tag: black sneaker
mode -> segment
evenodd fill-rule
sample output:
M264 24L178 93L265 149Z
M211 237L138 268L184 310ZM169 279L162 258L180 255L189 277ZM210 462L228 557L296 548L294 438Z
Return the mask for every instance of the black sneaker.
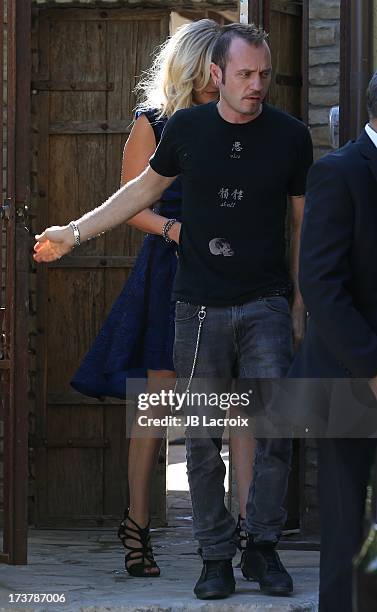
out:
M249 540L246 549L242 554L241 561L241 570L244 577L249 580L254 580L259 582L260 589L264 594L271 595L288 595L292 593L293 589L293 580L284 567L274 546L269 544L261 544L257 545Z
M222 599L227 597L235 591L235 582L231 560L203 560L203 567L201 575L193 590L198 599Z

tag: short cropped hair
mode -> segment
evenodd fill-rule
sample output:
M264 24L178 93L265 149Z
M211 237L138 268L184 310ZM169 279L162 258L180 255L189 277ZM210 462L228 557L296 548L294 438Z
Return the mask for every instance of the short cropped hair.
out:
M369 83L367 91L367 108L370 119L377 119L377 70L373 75Z
M263 42L267 42L268 34L263 29L258 27L254 24L247 24L233 23L224 26L221 28L220 33L214 46L212 54L212 62L221 68L221 69L224 74L229 58L229 50L233 39L240 38L252 45L259 46L263 44Z

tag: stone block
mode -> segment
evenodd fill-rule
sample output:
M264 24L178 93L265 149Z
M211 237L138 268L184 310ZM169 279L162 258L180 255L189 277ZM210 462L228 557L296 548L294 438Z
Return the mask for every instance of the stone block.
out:
M309 123L311 126L316 125L321 125L328 124L329 118L329 112L331 107L326 107L322 108L309 108Z
M309 0L309 19L340 19L340 0Z
M334 45L330 47L323 47L313 48L309 49L309 67L314 66L322 64L336 63L340 63L340 49L339 45Z
M330 26L314 25L309 24L309 46L314 47L331 46L337 43L337 28L334 24Z
M323 86L327 85L329 86L338 84L339 80L339 72L340 72L338 64L330 64L324 65L312 66L309 70L309 84L316 86Z
M339 104L339 89L337 86L327 87L315 87L311 86L313 87L309 87L309 104L314 105L312 106L327 107L337 105Z
M325 155L326 155L334 151L334 149L329 147L314 147L314 153L313 158L314 156L314 161L316 161Z

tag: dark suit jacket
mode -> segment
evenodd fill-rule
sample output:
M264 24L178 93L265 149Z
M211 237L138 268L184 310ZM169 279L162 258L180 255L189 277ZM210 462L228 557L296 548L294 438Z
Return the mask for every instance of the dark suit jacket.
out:
M305 211L301 239L299 279L300 287L309 315L308 328L304 341L292 365L289 376L295 378L363 378L368 379L377 375L377 149L364 129L357 141L348 143L342 148L323 157L312 166L308 176Z

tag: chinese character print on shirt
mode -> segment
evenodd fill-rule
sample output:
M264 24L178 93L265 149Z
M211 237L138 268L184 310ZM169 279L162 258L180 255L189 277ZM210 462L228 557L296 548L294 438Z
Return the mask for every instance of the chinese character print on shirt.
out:
M230 156L231 159L240 159L241 155L238 153L241 153L243 149L241 142L237 141L233 143L233 144Z
M220 198L220 207L234 208L237 202L241 201L244 196L244 190L237 188L232 190L231 188L227 187L223 187L219 190L218 195Z

